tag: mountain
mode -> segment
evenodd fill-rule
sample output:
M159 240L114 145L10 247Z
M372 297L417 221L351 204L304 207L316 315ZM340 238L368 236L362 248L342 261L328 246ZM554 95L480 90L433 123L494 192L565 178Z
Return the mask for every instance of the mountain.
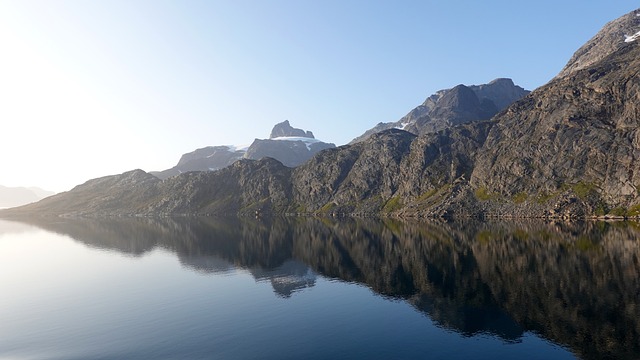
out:
M27 187L6 187L0 185L0 208L5 207L13 207L35 202L49 196L53 195L54 193L35 187L25 188Z
M201 148L189 153L183 154L180 159L177 165L169 169L150 173L161 179L165 179L185 172L194 171L210 171L220 169L230 165L234 162L244 157L246 149L237 149L232 146L208 146L210 147Z
M450 89L441 90L430 96L420 105L396 122L380 123L360 136L352 140L351 144L362 141L373 134L382 131L390 129L400 129L408 131L417 135L439 131L452 126L480 120L488 120L514 102L527 95L529 91L515 85L511 79L500 78L494 80L487 84L466 86L461 84Z
M625 45L626 43L634 41L640 34L640 19L639 12L636 10L608 23L591 39L576 51L557 77L564 77L574 72L592 65L608 56Z
M476 119L470 122L459 121L439 131L414 133L399 129L391 129L373 134L353 144L322 151L300 166L292 169L271 158L255 161L244 159L219 171L187 173L162 181L149 174L139 171L90 181L64 194L59 194L31 205L0 213L4 216L39 213L62 215L138 215L303 213L385 215L411 217L479 216L567 218L601 216L640 217L640 90L640 44L621 35L612 51L589 65L553 79L488 120ZM448 114L449 118L490 109L470 87L458 86L437 96L434 102L444 104L429 111L435 115Z
M190 171L210 171L222 169L241 159L252 159L257 160L267 157L273 158L290 167L298 166L309 159L316 153L322 150L335 147L334 144L323 142L315 138L312 132L292 127L287 119L285 121L274 126L269 139L255 139L250 146L211 146L199 149L183 155L176 166L162 171L150 172L155 176L161 179L165 179Z
M311 131L306 131L297 128L293 128L287 119L283 122L275 125L272 130L269 138L271 139L283 137L298 137L309 138L313 139L315 137Z

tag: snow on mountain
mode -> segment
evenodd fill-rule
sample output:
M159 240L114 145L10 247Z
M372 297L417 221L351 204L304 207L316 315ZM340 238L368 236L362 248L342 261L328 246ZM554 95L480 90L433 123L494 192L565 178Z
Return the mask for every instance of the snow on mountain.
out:
M312 144L321 142L323 141L313 138L306 137L286 136L282 136L280 137L272 138L269 140L282 141L302 141L306 145L309 150L311 150L311 146Z
M633 42L639 38L640 38L640 31L630 36L626 35L625 36L625 40L623 40L627 43Z
M228 149L228 151L233 152L246 152L248 148L249 148L251 144L243 144L241 145L225 145Z

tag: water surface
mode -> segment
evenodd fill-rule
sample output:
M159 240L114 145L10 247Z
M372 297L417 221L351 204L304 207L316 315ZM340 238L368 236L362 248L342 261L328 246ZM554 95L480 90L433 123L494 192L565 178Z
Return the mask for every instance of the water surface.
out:
M614 223L479 223L415 223L367 220L332 220L309 218L262 220L226 218L170 219L60 219L26 223L0 221L0 359L325 359L329 358L376 359L527 358L531 359L600 358L640 358L640 302L638 224Z

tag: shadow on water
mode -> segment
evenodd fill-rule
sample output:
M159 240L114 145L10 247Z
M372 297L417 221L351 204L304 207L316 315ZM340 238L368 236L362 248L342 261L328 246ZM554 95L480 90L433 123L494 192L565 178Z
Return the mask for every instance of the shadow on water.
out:
M47 230L67 235L88 246L140 256L156 248L162 248L175 253L183 265L199 272L217 273L239 268L247 269L256 279L270 281L277 295L286 298L303 289L314 286L317 275L366 285L380 295L406 301L444 328L469 336L484 333L499 337L506 342L520 342L524 332L530 331L559 344L567 346L582 358L640 358L640 242L640 226L636 223L598 223L499 222L419 223L366 219L333 220L313 218L262 220L228 218L114 219L68 219L52 221L39 221L36 225Z

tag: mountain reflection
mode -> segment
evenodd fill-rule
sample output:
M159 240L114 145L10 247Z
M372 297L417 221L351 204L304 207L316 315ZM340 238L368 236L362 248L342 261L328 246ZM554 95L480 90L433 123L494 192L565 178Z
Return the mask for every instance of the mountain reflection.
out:
M277 219L272 221L230 218L198 218L144 219L79 219L37 223L40 227L67 235L91 247L113 250L137 256L159 247L175 253L183 265L203 273L227 272L234 268L245 268L259 281L270 281L277 295L286 298L296 292L315 285L316 275L364 284L381 295L405 300L441 326L469 336L487 332L508 342L518 342L525 331L532 331L552 341L568 346L581 358L636 358L640 356L640 244L640 227L634 223L581 223L507 222L416 223L367 219L332 220L312 218Z

